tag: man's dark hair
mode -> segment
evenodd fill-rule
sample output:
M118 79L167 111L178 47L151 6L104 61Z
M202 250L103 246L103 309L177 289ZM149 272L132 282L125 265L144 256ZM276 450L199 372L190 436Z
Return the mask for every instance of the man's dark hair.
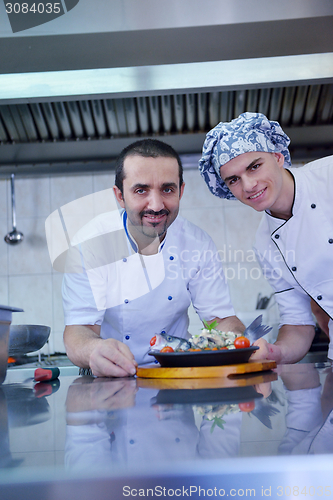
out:
M161 141L154 139L144 139L135 142L125 147L117 158L115 164L115 184L123 194L123 181L125 177L124 168L124 161L127 156L137 156L157 158L160 157L174 158L177 160L179 168L179 186L183 185L183 169L181 160L177 152L169 145Z

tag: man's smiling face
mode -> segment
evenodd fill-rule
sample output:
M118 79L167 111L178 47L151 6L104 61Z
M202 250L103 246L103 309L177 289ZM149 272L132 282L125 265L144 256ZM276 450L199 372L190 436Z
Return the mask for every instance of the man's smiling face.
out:
M263 211L268 209L272 211L277 211L284 202L283 180L284 174L284 156L280 153L249 152L240 155L229 161L220 168L221 177L235 197L243 203L250 206L258 211Z
M176 159L169 157L145 157L137 155L128 155L124 161L124 167L123 194L118 188L114 187L117 199L121 206L126 209L129 223L129 227L134 238L152 240L158 237L162 242L168 228L178 215L180 199L183 193L184 185L179 186L179 167Z

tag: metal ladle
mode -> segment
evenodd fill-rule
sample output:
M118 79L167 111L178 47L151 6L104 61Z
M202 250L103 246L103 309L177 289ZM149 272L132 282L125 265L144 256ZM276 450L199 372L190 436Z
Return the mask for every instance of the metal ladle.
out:
M4 237L5 242L9 244L14 245L19 243L23 241L24 237L23 233L17 231L16 226L16 219L15 200L14 179L14 174L11 174L11 189L12 211L12 220L13 230Z

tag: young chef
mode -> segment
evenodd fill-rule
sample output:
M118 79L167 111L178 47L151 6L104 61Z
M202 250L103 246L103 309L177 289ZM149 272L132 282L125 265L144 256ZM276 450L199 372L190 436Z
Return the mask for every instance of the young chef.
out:
M124 210L121 216L117 213L121 225L114 222L114 213L103 214L90 221L77 236L73 246L84 262L82 269L68 272L64 276L63 295L66 327L64 333L64 340L68 356L78 366L91 369L95 376L126 376L135 374L137 364L151 362L152 358L147 355L150 340L155 334L164 332L179 337L186 337L189 321L187 312L191 302L202 320L218 321L220 330L227 331L243 332L245 327L235 315L216 249L210 237L203 231L178 215L179 205L184 189L182 165L179 156L170 146L157 140L147 139L132 144L123 150L116 162L116 175L114 193L119 204ZM82 244L88 241L87 248Z
M255 250L265 276L273 287L280 312L280 328L277 340L273 346L261 338L257 343L260 347L253 357L274 359L279 363L291 363L300 360L308 351L314 337L314 323L311 311L311 298L323 325L329 320L328 327L332 339L333 331L333 156L314 161L300 168L290 169L291 163L288 147L290 140L277 122L270 121L261 113L245 113L228 123L220 123L208 133L203 148L203 155L199 163L200 172L213 195L229 199L235 198L258 211L266 211L257 231L255 242ZM332 342L327 356L333 358Z

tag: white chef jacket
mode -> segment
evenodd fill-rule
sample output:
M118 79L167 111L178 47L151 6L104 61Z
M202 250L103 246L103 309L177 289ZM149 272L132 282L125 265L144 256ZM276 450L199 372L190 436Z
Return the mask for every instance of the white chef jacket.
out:
M295 195L292 210L292 217L287 221L276 218L266 212L256 233L255 248L258 260L266 277L275 291L275 297L280 309L280 324L301 325L315 325L311 311L310 301L312 297L330 317L329 327L331 339L333 335L333 183L333 155L310 163L300 168L290 169L295 181ZM333 347L330 346L328 356L333 359Z
M295 451L298 453L302 453L306 452L310 454L322 454L327 453L332 454L333 450L333 410L331 410L324 423L311 431L303 442L299 445Z
M332 409L324 421L321 409L321 385L315 388L292 391L285 390L288 402L288 412L286 416L286 421L287 431L279 447L279 452L296 455L303 454L315 454L332 453L333 449L333 411Z
M88 467L95 469L109 467L123 467L140 468L143 458L151 464L163 461L169 463L173 460L183 461L195 459L198 436L198 430L194 421L192 407L182 407L167 418L162 420L158 413L151 406L151 400L159 391L155 389L141 389L137 392L135 406L129 409L110 411L95 411L76 413L75 417L77 421L80 415L85 422L90 421L90 425L66 425L65 464L66 468L72 470L84 470Z
M98 235L106 236L109 231L117 231L119 237L119 224L112 222L115 214L103 214L95 219L76 237L76 242L83 242L86 237L90 243L88 249L80 247L83 268L82 272L69 272L65 274L63 285L63 301L66 325L84 324L101 325L101 338L114 338L127 344L139 364L151 362L152 358L147 353L150 346L149 341L157 333L165 332L171 335L186 337L189 322L188 307L192 303L201 320L210 320L216 317L225 318L235 314L230 299L228 288L216 248L210 237L201 229L179 216L170 226L157 254L150 256L138 255L135 242L127 230L125 211L123 216L123 231L127 246L117 241L118 248L112 250L108 249L108 256L98 250L98 259L94 252Z
M308 435L315 429L323 423L323 417L321 407L321 397L322 387L320 386L308 389L289 390L284 387L286 397L288 404L288 411L286 415L286 432L279 446L279 454L297 454L298 445L308 438Z
M242 412L235 413L223 416L224 424L223 430L217 426L211 433L213 422L204 420L199 431L195 423L192 407L188 405L163 405L158 409L151 407L151 403L158 390L140 388L137 394L135 407L110 412L97 410L72 414L67 414L67 419L75 416L76 423L81 416L83 425L67 425L66 430L65 459L65 467L69 470L99 469L121 467L141 468L142 457L151 464L162 462L169 464L173 461L181 462L202 459L227 458L239 456L242 416Z

